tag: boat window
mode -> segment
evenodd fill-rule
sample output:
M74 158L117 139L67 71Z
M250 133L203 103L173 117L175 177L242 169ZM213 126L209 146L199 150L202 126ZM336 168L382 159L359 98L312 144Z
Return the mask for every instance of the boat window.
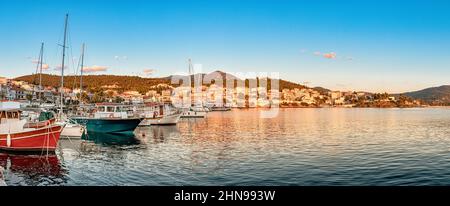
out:
M114 112L114 107L107 107L107 112Z
M6 112L6 117L9 119L18 119L20 115L19 112Z
M105 112L105 107L99 107L98 110L100 112Z

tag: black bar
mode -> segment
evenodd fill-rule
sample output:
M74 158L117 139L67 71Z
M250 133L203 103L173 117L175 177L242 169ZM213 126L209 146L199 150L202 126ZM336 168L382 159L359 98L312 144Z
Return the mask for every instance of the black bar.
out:
M193 186L183 187L164 186L152 187L141 186L121 187L88 187L66 186L64 187L4 187L0 188L0 202L9 201L20 201L21 203L37 201L48 201L52 202L57 201L63 204L74 203L90 203L94 202L103 203L120 203L128 205L134 204L145 205L151 205L150 202L189 204L225 204L229 205L234 204L278 204L282 202L291 203L299 203L293 205L303 205L303 203L330 204L349 202L358 202L383 204L390 203L397 201L402 203L407 202L414 202L425 199L434 200L447 200L450 193L450 187L314 187L214 187L197 187ZM219 200L220 191L227 191L233 193L242 194L246 191L274 191L273 199L255 200L231 199L230 198ZM183 200L176 200L176 195L181 193L190 197L197 197L197 199ZM205 194L208 193L208 197L206 200L199 198L199 194Z

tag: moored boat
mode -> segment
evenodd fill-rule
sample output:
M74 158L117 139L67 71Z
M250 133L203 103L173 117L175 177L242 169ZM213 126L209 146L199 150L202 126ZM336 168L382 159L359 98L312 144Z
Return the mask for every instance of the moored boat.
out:
M231 111L231 108L229 107L211 107L211 111Z
M184 108L184 109L181 115L181 118L205 118L207 113L210 110L205 107L203 107L202 102L198 101L201 97L202 95L200 91L195 89L193 90L189 86L189 91L191 94L191 106L187 108ZM195 77L194 70L191 59L188 60L189 64L189 77L188 75L189 81L187 82L192 82L192 77L194 82L194 88L196 84L197 85L201 85L201 79ZM198 97L196 98L194 100L194 97Z
M129 117L126 111L122 110L121 106L120 104L106 103L96 104L96 108L91 116L71 117L74 121L86 127L87 132L112 133L120 133L133 132L137 126L138 126L142 119L134 117Z
M205 118L207 114L207 110L202 108L196 108L192 107L182 112L181 118Z
M0 109L0 116L1 120L0 127L0 150L17 151L19 152L24 151L32 152L41 151L54 151L57 147L61 132L65 125L58 125L51 123L48 119L44 122L39 122L39 125L43 125L45 126L33 127L27 127L28 120L20 119L20 115L21 111L18 109Z
M140 115L143 119L139 126L163 125L176 125L178 122L182 114L179 111L172 108L169 105L165 104L148 104L139 111Z
M85 127L77 123L73 123L69 122L70 123L67 123L63 130L61 134L61 138L81 138L82 136L85 132Z
M162 116L158 116L153 118L144 118L142 122L141 121L140 126L144 126L159 125L176 125L178 122L181 116L181 115L179 112L178 114L174 114Z

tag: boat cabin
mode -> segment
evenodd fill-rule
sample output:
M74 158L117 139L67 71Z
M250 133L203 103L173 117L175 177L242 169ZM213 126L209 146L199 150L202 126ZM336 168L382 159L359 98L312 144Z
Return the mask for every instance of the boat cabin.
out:
M16 109L1 109L0 112L0 117L2 124L5 120L16 119L20 119L21 115L21 111Z
M99 104L95 105L94 119L95 118L118 118L123 119L128 118L128 115L126 110L124 110L121 104L108 104L102 103L104 104Z
M21 110L15 109L0 109L0 134L11 133L23 130L23 127L26 122L26 120L22 120L21 117Z
M20 120L21 115L22 111L20 109L20 103L15 101L0 101L0 117L1 123L5 123L8 120Z
M141 117L146 118L159 118L164 116L171 115L175 114L179 112L177 109L171 107L171 105L167 104L152 103L148 103L143 106L145 107L141 107L138 111Z

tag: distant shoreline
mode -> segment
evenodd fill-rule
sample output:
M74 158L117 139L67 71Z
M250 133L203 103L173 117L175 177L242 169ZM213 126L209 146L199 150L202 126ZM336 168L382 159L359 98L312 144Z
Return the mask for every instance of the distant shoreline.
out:
M426 108L445 108L450 109L450 106L429 106Z
M404 109L421 108L426 109L428 108L437 109L441 108L446 109L450 109L450 106L423 106L403 107L344 107L340 106L320 107L310 107L292 106L282 106L278 107L273 107L271 108L276 108L299 109L325 109L327 108L332 109L336 108L343 109L359 109L364 108L383 109L391 109L395 108L400 109ZM240 107L242 108L237 107L232 109L272 109L269 107Z

